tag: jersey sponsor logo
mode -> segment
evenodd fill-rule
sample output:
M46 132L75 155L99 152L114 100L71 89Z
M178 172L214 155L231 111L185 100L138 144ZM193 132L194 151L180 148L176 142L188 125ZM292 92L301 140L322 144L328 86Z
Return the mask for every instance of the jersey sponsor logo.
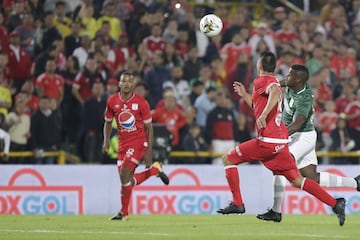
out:
M122 128L126 129L127 130L132 130L135 125L135 118L133 114L131 112L127 111L124 111L120 113L118 117L118 120Z

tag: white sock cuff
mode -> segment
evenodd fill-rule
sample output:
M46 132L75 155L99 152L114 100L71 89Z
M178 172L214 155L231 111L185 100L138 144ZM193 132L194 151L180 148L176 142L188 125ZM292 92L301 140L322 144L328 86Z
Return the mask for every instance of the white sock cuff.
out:
M224 166L225 171L227 169L233 168L237 168L237 166L235 165L226 165L228 166Z
M319 183L320 186L326 187L330 187L330 173L326 172L320 172Z

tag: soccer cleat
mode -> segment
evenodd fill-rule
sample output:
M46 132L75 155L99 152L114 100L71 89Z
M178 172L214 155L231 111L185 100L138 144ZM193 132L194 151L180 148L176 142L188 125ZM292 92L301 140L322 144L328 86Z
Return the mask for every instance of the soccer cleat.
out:
M354 178L357 184L357 191L360 191L360 175L358 175L358 176Z
M159 172L158 173L157 177L159 177L164 184L167 185L169 184L169 179L168 177L164 172L162 168L162 166L160 162L157 161L153 163L152 166L153 167L157 169L158 169Z
M123 214L120 212L118 213L109 219L110 220L119 220L124 221L128 220L128 216Z
M217 213L226 214L243 214L245 213L245 209L244 204L243 204L239 206L235 205L233 202L230 202L229 206L217 210Z
M269 211L263 214L258 214L256 217L261 220L268 221L281 222L282 218L282 214L274 211L271 209L269 210L267 210Z
M333 208L333 212L336 213L337 216L339 220L339 225L342 226L344 224L345 220L345 212L346 200L343 198L337 198L336 201L337 201L335 206Z

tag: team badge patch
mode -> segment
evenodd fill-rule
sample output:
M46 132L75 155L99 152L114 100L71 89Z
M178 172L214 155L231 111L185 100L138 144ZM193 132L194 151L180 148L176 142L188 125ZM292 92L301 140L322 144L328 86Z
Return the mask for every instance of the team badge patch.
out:
M137 103L133 103L131 109L134 110L138 110L138 104Z

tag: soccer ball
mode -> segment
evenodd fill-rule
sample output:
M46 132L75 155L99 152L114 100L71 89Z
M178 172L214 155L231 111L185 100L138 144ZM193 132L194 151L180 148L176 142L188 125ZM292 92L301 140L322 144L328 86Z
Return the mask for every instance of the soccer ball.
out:
M223 23L222 21L217 15L213 14L210 14L203 16L202 19L201 18L199 26L201 32L203 32L206 36L211 37L212 37L219 34L221 31L223 27Z

